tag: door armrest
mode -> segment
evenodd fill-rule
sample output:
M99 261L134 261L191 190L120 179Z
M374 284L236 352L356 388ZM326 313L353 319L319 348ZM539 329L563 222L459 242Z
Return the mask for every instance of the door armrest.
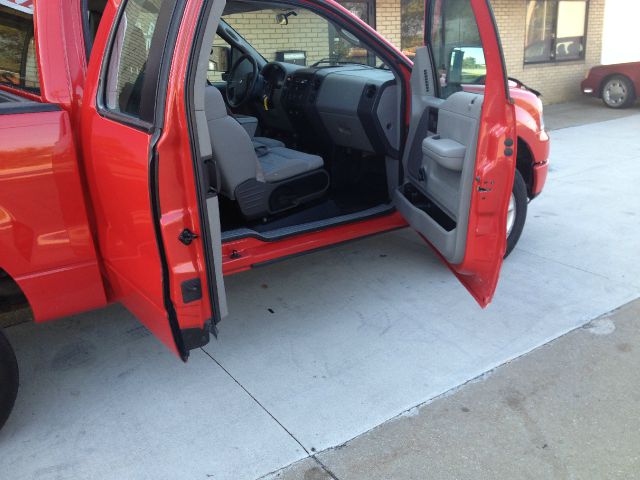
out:
M439 135L434 135L424 139L422 143L422 151L424 155L432 159L445 168L456 171L462 171L466 150L465 146L452 139L443 138Z

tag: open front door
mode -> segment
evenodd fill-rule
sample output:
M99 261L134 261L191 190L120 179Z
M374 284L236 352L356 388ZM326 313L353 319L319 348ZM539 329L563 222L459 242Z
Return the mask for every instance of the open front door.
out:
M185 2L174 0L128 0L121 2L109 2L96 38L88 71L82 115L82 131L84 158L92 201L95 213L98 244L111 299L122 303L168 347L183 359L187 358L189 350L207 343L210 329L225 312L224 297L220 292L210 258L220 258L220 235L214 233L219 224L216 197L207 200L211 207L208 211L196 182L195 164L189 148L188 132L180 109L184 110L184 76L174 72L173 54L178 41L193 32L179 27ZM175 62L183 64L185 60L177 55Z
M426 0L426 23L425 46L417 50L411 78L411 108L410 127L403 159L405 183L395 191L394 200L398 209L412 226L432 245L482 307L490 302L495 290L506 246L506 216L515 170L516 147L515 112L509 96L503 58L498 34L488 0ZM485 83L482 93L463 92L462 84Z

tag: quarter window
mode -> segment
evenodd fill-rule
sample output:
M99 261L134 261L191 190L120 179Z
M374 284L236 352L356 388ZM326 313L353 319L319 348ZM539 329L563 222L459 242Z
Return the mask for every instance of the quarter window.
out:
M0 83L38 93L40 86L34 38L33 16L29 13L5 6L0 6Z
M151 41L154 34L161 6L163 0L129 0L126 5L113 43L106 81L105 99L106 107L110 110L127 114L136 117L140 117L140 110L142 91Z
M586 38L586 24L588 5L588 0L527 0L524 64L562 61L579 60L584 58Z

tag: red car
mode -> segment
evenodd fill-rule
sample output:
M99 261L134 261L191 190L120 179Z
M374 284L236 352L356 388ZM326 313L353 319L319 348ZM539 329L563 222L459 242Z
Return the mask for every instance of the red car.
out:
M632 106L636 101L638 92L640 92L640 62L627 63L597 66L590 69L586 77L581 84L581 89L583 94L602 99L605 105L611 108L626 108Z
M466 0L456 5L456 23L462 14L466 29L448 28L450 1L425 0L428 16L427 40L412 62L365 23L331 0L189 0L36 0L33 15L26 1L3 0L0 9L2 80L0 87L0 291L5 305L19 296L28 302L38 323L120 301L177 356L186 361L190 350L206 344L226 311L224 276L345 241L408 226L419 232L483 308L492 300L504 255L515 244L524 224L527 200L542 191L547 171L548 140L542 121L542 104L531 91L507 81L498 33L487 0ZM17 391L17 365L9 343L0 335L0 426L6 421ZM482 85L467 85L469 74L482 76ZM464 59L461 43L477 48Z

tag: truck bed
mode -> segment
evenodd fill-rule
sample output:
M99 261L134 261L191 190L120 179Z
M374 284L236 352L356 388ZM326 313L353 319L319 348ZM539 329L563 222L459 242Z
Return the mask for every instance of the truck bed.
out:
M58 110L59 108L55 105L44 104L21 97L2 90L0 90L0 115L26 113Z

